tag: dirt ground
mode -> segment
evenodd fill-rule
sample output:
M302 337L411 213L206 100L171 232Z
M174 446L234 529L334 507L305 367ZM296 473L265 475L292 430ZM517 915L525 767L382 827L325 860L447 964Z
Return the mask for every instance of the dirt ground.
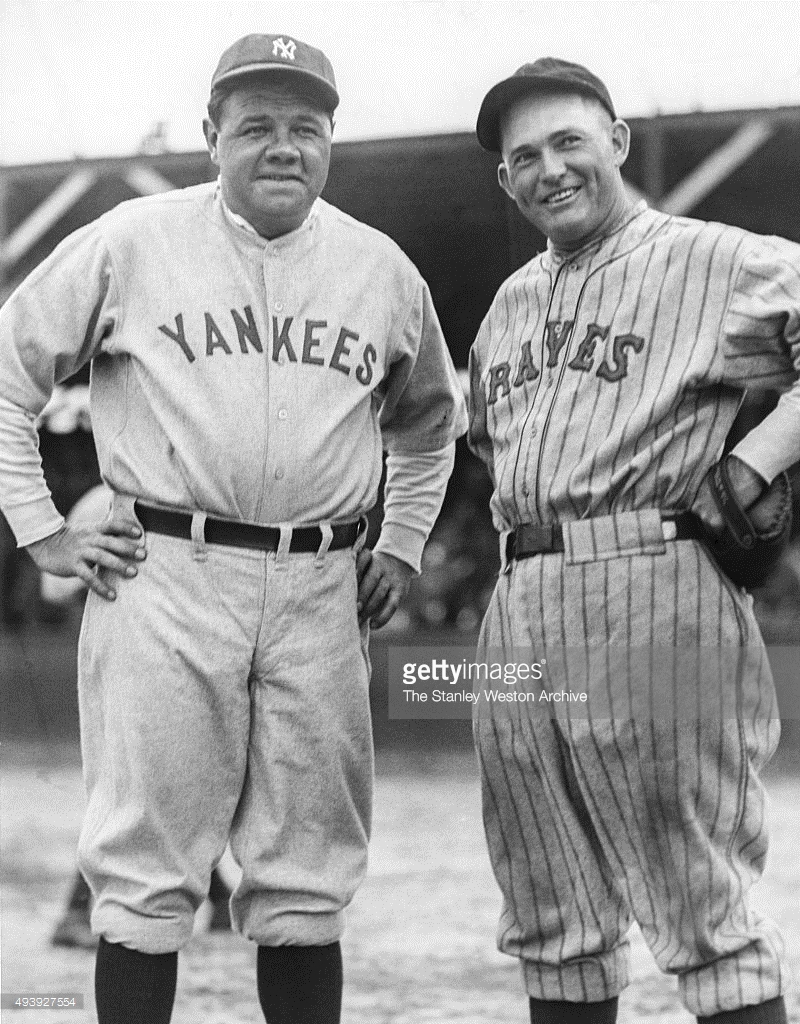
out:
M446 755L415 751L378 753L375 823L369 875L350 910L344 947L345 967L344 1024L521 1024L528 1018L516 964L494 950L494 933L500 900L486 858L480 824L478 783L471 752L457 748ZM69 888L83 799L76 745L5 744L2 753L2 991L83 993L86 1010L5 1012L27 1024L77 1024L92 1021L92 953L52 949L47 942ZM253 950L237 936L199 931L181 958L174 1024L264 1024L255 997ZM789 997L791 1022L800 1023L800 777L795 773L772 773L767 777L772 807L773 841L767 870L753 904L779 921L786 938L795 987ZM621 999L620 1024L647 1021L675 1024L692 1020L676 999L674 981L660 975L639 934L632 934L634 981Z

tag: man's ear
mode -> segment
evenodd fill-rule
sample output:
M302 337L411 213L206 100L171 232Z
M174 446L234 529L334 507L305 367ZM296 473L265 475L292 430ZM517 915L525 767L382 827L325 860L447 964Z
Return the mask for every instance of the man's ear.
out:
M618 168L622 166L627 158L629 152L631 135L629 127L625 121L618 119L611 125L611 138L615 164Z
M497 171L498 181L500 186L510 199L515 200L514 194L511 188L507 168L504 162L501 162L498 167Z
M209 154L211 161L217 166L219 165L217 147L219 133L217 128L209 118L205 118L203 122L203 128Z

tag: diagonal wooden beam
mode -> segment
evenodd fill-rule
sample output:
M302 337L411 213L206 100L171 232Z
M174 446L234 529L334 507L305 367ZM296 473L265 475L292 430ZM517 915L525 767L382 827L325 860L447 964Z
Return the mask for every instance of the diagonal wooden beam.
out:
M748 121L725 143L704 160L686 177L655 205L665 213L680 216L687 215L705 198L709 195L769 139L777 128L772 118L764 117Z
M19 261L54 224L92 187L98 176L96 172L87 168L79 168L67 177L0 245L0 261L5 266L10 266Z
M143 196L155 194L175 189L175 185L153 168L145 164L137 164L127 169L122 176L131 189Z

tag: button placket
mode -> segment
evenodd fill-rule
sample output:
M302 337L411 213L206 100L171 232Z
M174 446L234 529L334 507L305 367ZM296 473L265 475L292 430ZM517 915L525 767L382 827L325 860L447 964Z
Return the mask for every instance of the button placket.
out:
M269 245L265 252L264 269L264 279L268 309L276 315L285 311L285 277L284 266L280 259L283 246ZM267 414L270 421L284 422L288 419L287 400L289 385L285 375L289 369L283 350L277 362L271 362L270 383ZM282 481L286 478L285 431L273 429L268 431L269 443L267 462L270 469L268 474L274 483ZM271 517L281 519L284 512L280 501L273 498ZM281 330L282 325L280 316L272 318L272 334Z

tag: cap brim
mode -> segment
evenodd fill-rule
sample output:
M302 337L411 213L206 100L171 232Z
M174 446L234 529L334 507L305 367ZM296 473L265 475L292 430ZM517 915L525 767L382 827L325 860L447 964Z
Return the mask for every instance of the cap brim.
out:
M518 99L526 95L537 92L554 94L575 92L598 99L605 107L605 103L591 87L575 83L565 84L545 75L515 75L500 82L487 93L480 108L476 126L476 132L479 143L487 151L501 153L500 127L501 121L508 108Z
M288 77L294 77L306 87L305 91L319 100L325 110L332 113L339 104L339 96L328 80L306 69L297 67L287 64L252 64L240 67L224 73L214 80L212 87L212 94L221 84L227 84L238 78L247 77L283 76Z

